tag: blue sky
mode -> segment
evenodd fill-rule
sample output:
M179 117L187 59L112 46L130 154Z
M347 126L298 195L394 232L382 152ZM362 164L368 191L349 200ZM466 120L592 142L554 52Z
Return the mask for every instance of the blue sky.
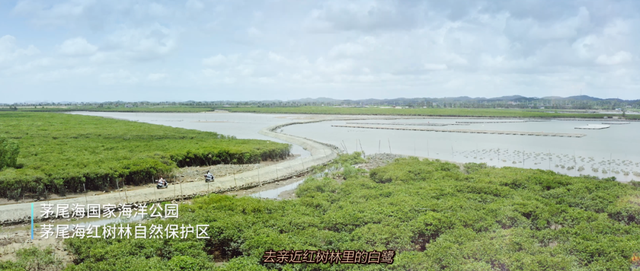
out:
M374 0L352 1L210 1L204 0L170 1L25 0L0 2L0 103L52 101L156 101L293 99L311 97L344 98L448 97L455 96L492 97L505 95L544 96L569 96L582 94L606 98L640 99L640 1L558 1L536 0L506 1L380 1Z

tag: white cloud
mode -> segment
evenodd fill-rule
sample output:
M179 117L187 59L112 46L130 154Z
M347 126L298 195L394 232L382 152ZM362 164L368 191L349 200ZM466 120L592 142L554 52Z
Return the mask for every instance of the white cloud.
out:
M92 0L81 0L67 1L56 3L51 3L51 1L27 0L19 0L13 10L15 14L26 16L31 16L33 23L40 25L57 25L64 24L71 19L74 19L82 16L86 12L87 8L96 2Z
M445 64L439 64L427 63L423 65L426 70L433 70L431 71L440 70L444 70L448 69L448 66Z
M584 7L580 7L576 15L562 20L550 22L543 22L537 21L532 18L522 19L511 19L507 27L515 27L513 35L523 35L525 39L537 41L571 39L575 38L583 31L587 28L590 23L590 12Z
M601 65L615 65L627 63L632 61L633 57L632 56L629 52L624 51L620 51L610 56L606 55L599 55L595 62Z
M199 10L203 8L204 8L204 4L201 1L197 0L188 0L185 5L187 9L192 9Z
M16 38L9 35L4 36L0 37L0 65L21 57L26 56L31 56L39 53L40 52L34 45L30 45L26 48L20 48L16 43Z
M168 77L168 75L164 73L152 73L147 76L147 80L152 81L159 81L164 79Z
M350 43L344 43L346 44L341 44L333 47L329 52L328 55L332 57L356 57L361 55L366 52L366 48L363 46L358 44Z
M312 10L304 24L307 29L314 31L349 31L353 30L362 31L381 30L410 28L416 25L418 19L416 15L420 14L421 9L413 4L390 1L362 0L354 2L334 1L323 2L320 8Z
M261 38L263 35L262 31L261 31L254 27L251 27L247 29L247 34L249 38Z
M93 69L89 67L76 67L72 68L61 68L53 70L39 71L35 73L32 77L34 81L38 82L42 82L46 83L55 81L59 82L63 82L74 79L80 77L85 77L89 75L93 72Z
M60 46L60 52L65 55L72 56L84 56L91 55L97 52L98 47L91 44L81 37L76 37L78 38L69 39L63 42Z
M17 71L27 71L37 69L44 67L49 67L53 65L54 61L52 58L41 58L43 59L39 59L27 62L28 63L18 65L13 68Z
M201 63L204 65L209 66L221 66L228 65L236 61L237 56L229 56L229 57L218 54L218 55L203 59L202 59Z
M177 31L157 24L151 26L139 28L122 28L110 35L107 39L108 48L118 51L128 59L137 60L151 60L163 57L172 52L177 47Z
M148 15L151 17L163 17L171 15L172 11L168 8L161 4L155 2L151 2L151 3L140 4L133 6L135 7L135 11L139 14Z
M168 1L18 0L13 10L12 29L21 35L18 39L8 35L0 38L0 80L26 90L10 94L18 101L29 95L28 83L38 90L50 85L37 85L38 80L56 81L59 93L68 93L66 100L72 100L83 89L92 88L96 81L144 99L144 87L176 88L182 91L167 91L161 99L198 99L200 89L210 90L224 84L229 99L243 99L253 94L285 99L299 94L299 90L314 90L311 95L345 97L439 96L445 90L449 95L490 96L511 95L514 89L527 96L544 96L569 93L566 87L584 83L584 92L597 96L609 96L610 92L628 93L627 98L637 98L637 88L640 84L640 46L640 1L565 1L549 6L543 0L513 1L494 0L440 1L357 0L353 2L337 1L271 1L261 4L249 4L245 1L210 1L200 0ZM424 89L437 89L441 92L429 92ZM63 96L51 94L53 100Z
M114 84L123 83L127 84L134 83L138 82L138 79L130 72L126 70L121 69L117 71L105 73L100 75L100 78L102 83L111 85Z

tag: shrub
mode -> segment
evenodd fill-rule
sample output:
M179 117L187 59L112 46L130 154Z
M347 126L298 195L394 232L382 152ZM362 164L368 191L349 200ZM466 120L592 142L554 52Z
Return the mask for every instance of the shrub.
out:
M0 112L0 136L13 139L10 141L0 138L0 163L19 167L0 170L0 197L7 197L13 199L21 198L26 192L43 198L48 193L57 193L62 194L87 190L106 190L117 187L116 183L130 185L138 185L148 183L161 174L167 174L177 167L240 163L256 163L263 160L280 160L288 157L291 145L260 140L241 140L215 133L198 131L141 123L96 117L53 113ZM17 162L16 157L21 160L22 168ZM18 156L18 142L21 148Z
M20 150L18 144L4 137L0 137L0 170L1 170L7 167L17 167L17 160Z

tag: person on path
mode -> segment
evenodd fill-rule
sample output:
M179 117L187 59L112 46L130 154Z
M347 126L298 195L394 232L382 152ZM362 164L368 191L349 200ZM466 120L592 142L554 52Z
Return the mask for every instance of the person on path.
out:
M207 171L207 174L203 177L205 177L205 181L207 182L211 182L214 181L214 177L213 174L210 173L210 171Z

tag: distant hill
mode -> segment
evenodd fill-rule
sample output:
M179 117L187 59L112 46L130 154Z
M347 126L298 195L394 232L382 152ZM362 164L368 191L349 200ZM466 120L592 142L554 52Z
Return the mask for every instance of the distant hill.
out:
M638 100L625 100L614 98L607 98L605 99L583 95L566 97L550 96L538 98L539 97L527 97L519 95L512 95L510 96L505 96L489 98L481 97L476 97L474 98L466 96L437 98L408 98L378 99L360 99L356 100L346 99L342 100L322 97L320 98L307 98L287 101L287 102L300 103L322 103L335 104L339 103L370 104L392 104L396 103L399 104L429 102L523 102L546 101L591 101L595 102L602 101L633 102L640 101Z
M527 97L520 95L512 95L497 97L472 97L466 96L433 98L435 97L421 97L411 98L401 97L389 99L377 99L373 98L359 99L337 99L325 97L294 99L296 100L282 100L274 99L270 100L232 101L228 100L208 101L193 101L179 102L175 101L155 102L142 101L134 102L115 101L101 102L74 102L54 103L50 102L34 103L28 103L0 104L1 107L18 106L38 106L63 105L96 106L100 107L107 106L117 106L125 104L130 104L135 107L162 106L194 106L198 107L221 106L256 106L263 107L292 106L394 106L440 108L491 108L554 109L614 109L631 108L640 109L640 99L632 100L624 100L617 98L601 98L584 95L564 97L555 96L539 97Z
M499 101L509 102L522 101L555 100L570 101L609 101L632 102L639 101L637 100L626 100L615 98L600 98L583 95L564 97L555 96L537 97L527 97L519 95L512 95L510 96L505 96L489 98L481 97L477 97L473 98L468 96L453 97L435 98L408 98L378 99L360 99L356 100L346 99L342 100L322 97L320 98L307 98L294 100L290 100L287 102L302 102L300 103L309 102L316 103L320 102L335 103L351 102L358 103L379 103L392 102L427 101L440 101L463 102L469 102L490 101L494 102Z
M571 96L563 99L569 100L584 101L599 101L603 99L588 96L586 95L580 95L578 96Z
M334 99L330 98L322 97L318 97L320 98L307 98L295 100L292 100L296 102L307 103L311 102L312 103L332 103L341 102L341 100Z

